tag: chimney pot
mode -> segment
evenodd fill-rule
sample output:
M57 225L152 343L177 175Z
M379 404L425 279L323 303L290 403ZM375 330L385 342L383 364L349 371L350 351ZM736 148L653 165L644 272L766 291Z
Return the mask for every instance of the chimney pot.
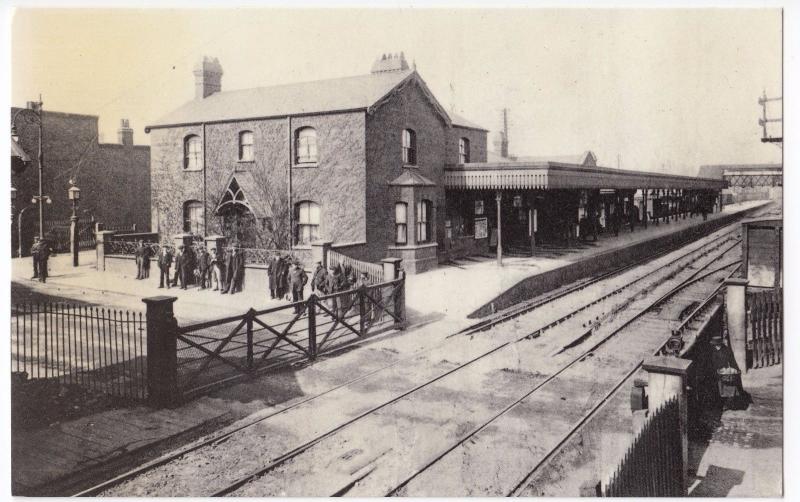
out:
M118 130L118 143L125 146L133 146L133 129L129 125L129 119L121 119L120 126Z

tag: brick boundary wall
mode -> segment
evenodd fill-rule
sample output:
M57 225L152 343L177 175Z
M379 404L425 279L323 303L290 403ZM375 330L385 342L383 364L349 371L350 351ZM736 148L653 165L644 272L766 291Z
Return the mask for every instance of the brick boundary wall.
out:
M638 243L629 247L613 249L524 279L468 315L469 319L479 319L575 281L604 273L635 262L653 253L654 248L659 249L687 242L731 223L762 207L758 206L741 212L706 221L699 225Z

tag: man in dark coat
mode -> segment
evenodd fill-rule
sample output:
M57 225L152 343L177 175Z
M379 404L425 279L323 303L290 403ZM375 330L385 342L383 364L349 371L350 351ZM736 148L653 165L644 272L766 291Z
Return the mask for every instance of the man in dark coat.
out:
M241 249L237 248L233 250L233 263L234 273L233 290L231 293L243 291L245 275L245 260L244 253Z
M270 298L275 300L277 297L277 286L276 282L277 278L278 258L278 255L274 255L269 258L267 266L268 278L269 282Z
M48 262L50 255L52 251L47 240L43 239L39 241L38 252L38 277L40 282L46 282L48 275Z
M206 251L205 247L201 246L198 250L197 256L197 260L198 278L199 288L202 290L206 289L207 285L208 276L209 268L209 256Z
M234 280L233 253L233 248L229 246L225 249L224 256L223 260L224 282L223 286L221 290L221 294L227 294L232 285Z
M329 295L337 293L341 291L342 283L342 275L338 266L333 264L329 266L329 271L326 278L325 289L325 293ZM331 312L338 315L339 303L338 298L334 297L329 300L329 304Z
M31 247L30 251L32 260L33 270L33 275L31 279L39 279L39 259L40 239L38 236L34 236L34 241Z
M308 280L307 274L299 264L295 262L289 274L289 283L291 290L292 298L292 302L300 302L303 300L303 294L304 288ZM298 303L296 304L294 309L295 313L301 313L303 309L302 304Z
M321 262L317 261L315 265L315 269L312 278L311 285L311 289L312 293L316 293L319 295L324 295L326 278L327 278L327 273L326 269L322 266Z
M158 264L160 272L159 281L159 288L163 288L166 282L167 289L170 289L170 268L172 264L173 258L172 250L169 246L162 244L161 248L158 255Z
M175 252L173 262L175 268L172 281L172 286L178 286L178 282L180 274L182 261L183 261L184 246L180 244Z
M142 269L143 279L148 279L149 277L150 266L152 251L149 246L145 245L142 257Z
M277 287L277 293L279 298L283 298L288 292L288 279L289 265L288 256L282 256L278 261L277 275L276 279Z

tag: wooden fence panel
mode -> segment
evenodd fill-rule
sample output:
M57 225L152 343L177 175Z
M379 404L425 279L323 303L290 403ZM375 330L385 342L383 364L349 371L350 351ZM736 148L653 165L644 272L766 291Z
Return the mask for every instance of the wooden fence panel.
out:
M761 368L781 363L782 359L783 337L782 310L782 292L780 288L747 292L747 330L748 368Z

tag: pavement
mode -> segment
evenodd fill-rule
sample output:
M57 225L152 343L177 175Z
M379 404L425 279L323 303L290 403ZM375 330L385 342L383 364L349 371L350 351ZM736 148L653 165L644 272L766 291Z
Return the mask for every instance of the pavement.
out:
M711 434L710 441L690 445L690 471L696 469L696 474L689 490L689 495L695 497L782 497L783 490L783 365L751 370L742 376L743 387L750 394L752 401L747 409L723 411Z
M157 451L158 446L178 437L189 438L208 432L206 428L252 420L252 414L264 415L294 405L385 365L399 362L420 350L441 342L446 336L471 324L467 315L522 279L618 246L625 246L699 223L703 220L696 217L620 234L619 238L602 238L591 246L568 250L556 250L528 258L506 258L501 274L489 258L466 259L423 274L408 277L406 288L409 324L405 331L385 333L358 343L364 348L322 358L313 365L284 369L247 382L222 389L170 410L156 410L143 406L108 410L34 430L12 433L12 476L15 494L39 487L56 486L59 482L103 464L146 450ZM142 298L165 294L176 296L175 313L181 323L215 318L242 313L251 307L261 309L281 304L281 300L270 300L264 292L253 290L230 296L210 291L158 289L155 276L146 281L95 271L93 250L81 253L79 267L73 268L69 255L57 255L50 260L51 276L46 284L30 280L30 258L12 259L12 298L18 301L40 301L47 298L144 311ZM764 203L758 201L726 207L726 212L741 211ZM709 219L722 216L714 213Z

